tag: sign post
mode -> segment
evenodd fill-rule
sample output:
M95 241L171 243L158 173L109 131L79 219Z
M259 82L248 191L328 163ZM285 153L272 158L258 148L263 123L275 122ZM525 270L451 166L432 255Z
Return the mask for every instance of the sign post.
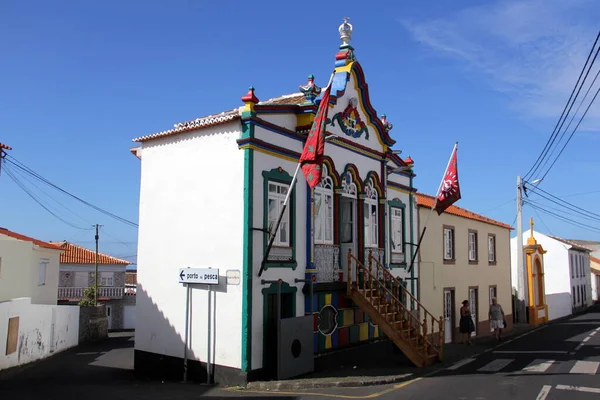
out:
M210 268L189 268L180 268L178 275L179 283L183 283L186 290L185 323L184 363L183 381L187 383L188 361L188 353L190 314L189 310L190 306L191 285L195 285L199 284L208 286L208 326L207 365L207 383L211 382L210 369L210 360L211 326L210 321L211 317L212 289L212 285L219 285L219 270Z

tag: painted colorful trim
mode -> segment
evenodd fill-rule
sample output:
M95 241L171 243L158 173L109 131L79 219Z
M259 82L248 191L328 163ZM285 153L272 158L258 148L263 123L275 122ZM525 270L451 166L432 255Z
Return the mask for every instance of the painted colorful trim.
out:
M406 269L407 265L406 255L407 257L406 248L407 250L406 232L406 225L405 212L406 206L399 198L394 198L388 201L386 206L390 212L388 213L389 217L389 226L390 248L390 258L389 262L390 268L402 268ZM391 246L393 234L392 217L392 208L396 208L401 209L402 229L402 252L404 255L404 263L392 263L392 255L394 252Z
M404 185L394 182L388 180L387 184L389 185L387 186L404 192L415 193L417 192L417 189ZM410 177L411 183L412 181L412 177Z
M278 146L271 144L260 139L252 138L244 138L242 139L238 139L237 141L239 149L252 148L259 150L263 150L267 154L275 155L276 156L280 156L291 161L298 162L300 154L291 150Z
M253 277L253 196L253 173L254 155L252 149L244 149L244 197L243 202L244 206L243 225L243 251L242 274L242 342L241 370L248 373L251 369L252 347L252 299ZM246 129L253 129L250 125Z
M365 80L364 73L359 63L355 61L345 66L336 68L336 72L333 80L332 87L331 104L337 104L337 99L343 96L345 92L347 83L350 79L349 73L353 73L355 78L355 86L361 98L359 98L361 106L369 118L369 122L375 129L378 134L378 139L383 146L391 146L396 143L389 135L371 104L368 89L368 85Z

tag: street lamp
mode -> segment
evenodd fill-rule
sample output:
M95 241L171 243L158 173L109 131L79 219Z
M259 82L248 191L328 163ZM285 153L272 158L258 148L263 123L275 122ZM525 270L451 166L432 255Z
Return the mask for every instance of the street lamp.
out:
M525 185L525 181L522 180L521 176L517 176L517 276L517 295L515 301L515 310L517 314L517 322L522 323L526 323L527 321L526 313L527 291L525 290L526 284L526 274L524 268L523 230L522 219L522 211L523 201L522 199L523 191L526 190ZM533 185L539 184L544 179L542 178L527 183Z

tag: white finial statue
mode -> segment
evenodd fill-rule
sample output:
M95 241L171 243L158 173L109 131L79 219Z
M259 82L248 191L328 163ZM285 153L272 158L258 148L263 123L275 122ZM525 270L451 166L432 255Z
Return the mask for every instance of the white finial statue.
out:
M345 16L343 24L341 24L339 28L340 38L342 42L342 45L349 45L349 41L351 40L353 26L348 22L350 18Z

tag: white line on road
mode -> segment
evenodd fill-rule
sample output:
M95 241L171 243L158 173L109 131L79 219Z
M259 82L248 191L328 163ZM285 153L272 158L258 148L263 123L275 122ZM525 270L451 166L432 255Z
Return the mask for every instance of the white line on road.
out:
M536 359L521 371L524 372L544 372L549 368L550 368L555 361L556 360L548 360Z
M570 371L569 373L572 374L595 374L600 364L600 362L590 361L577 361L574 366Z
M598 331L592 331L594 332L590 333L590 337L595 335L597 332Z
M560 385L556 385L556 389L563 390L578 391L582 392L595 393L600 393L600 388L585 387L579 386Z
M584 340L583 338L583 343L584 343L590 340L591 338L591 336L586 337Z
M517 350L510 351L512 350L508 350L504 351L493 351L493 353L504 354L566 354L569 352L567 351L563 351L541 350L525 350L521 351Z
M447 368L447 370L455 370L476 360L474 359L476 358L467 358L465 359L460 361Z
M549 393L552 387L553 386L548 385L544 385L536 398L536 400L545 400Z
M480 372L497 372L499 371L515 360L513 359L496 359L482 367L477 370Z

